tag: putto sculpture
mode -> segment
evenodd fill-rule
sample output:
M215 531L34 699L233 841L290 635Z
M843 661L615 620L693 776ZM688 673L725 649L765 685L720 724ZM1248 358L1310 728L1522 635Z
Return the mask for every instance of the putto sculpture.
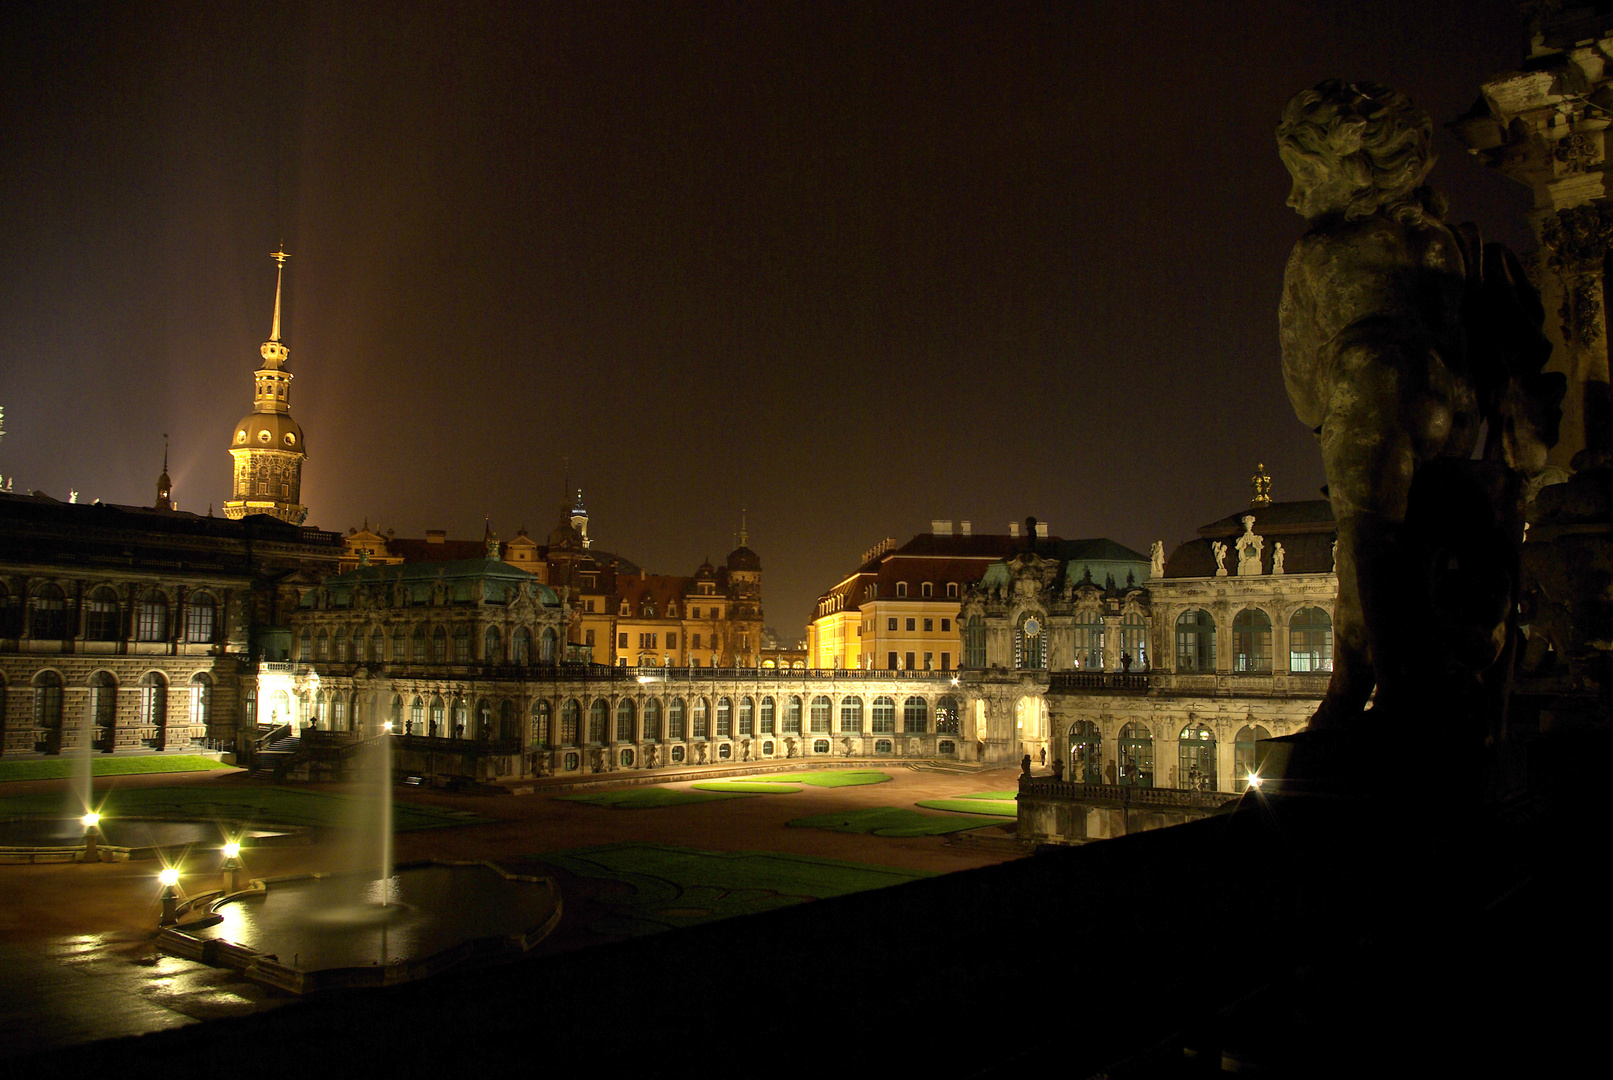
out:
M1510 251L1480 242L1476 227L1446 225L1443 200L1424 182L1434 162L1431 120L1401 93L1373 84L1329 80L1289 101L1277 132L1280 157L1294 180L1288 202L1308 223L1287 265L1279 315L1284 380L1297 416L1318 435L1338 532L1334 672L1312 728L1353 727L1376 690L1374 708L1418 724L1466 726L1470 719L1495 731L1514 632L1524 476L1543 467L1545 450L1555 440L1560 384L1540 371L1549 354L1539 301Z

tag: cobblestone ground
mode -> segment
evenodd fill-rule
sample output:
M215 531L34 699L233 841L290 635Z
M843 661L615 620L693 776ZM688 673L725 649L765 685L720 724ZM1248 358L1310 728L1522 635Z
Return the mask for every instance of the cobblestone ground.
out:
M959 775L887 766L891 782L857 787L805 787L799 792L641 810L618 810L555 799L548 793L554 782L522 783L530 795L453 794L398 788L399 800L476 814L487 824L400 833L395 844L397 861L437 858L522 862L519 870L548 869L561 881L567 912L560 926L539 948L540 955L600 943L611 909L595 899L622 886L530 862L529 856L625 841L640 841L716 851L776 852L934 873L994 864L1018 856L1016 849L989 841L1012 837L1013 822L983 817L980 828L957 836L889 838L787 826L792 819L874 807L913 807L916 802L1014 787L1016 771L1006 768ZM158 909L157 862L0 866L0 1032L0 1057L150 1031L272 1007L289 999L225 971L160 954L154 946ZM250 850L245 856L251 877L346 869L338 833L317 834L309 845ZM234 771L118 777L105 783L126 786L237 786L255 783ZM200 892L219 887L220 852L196 851L185 856L181 887ZM0 784L0 795L66 792L65 780ZM682 789L718 770L690 769L674 787ZM329 783L307 787L323 791L355 790Z

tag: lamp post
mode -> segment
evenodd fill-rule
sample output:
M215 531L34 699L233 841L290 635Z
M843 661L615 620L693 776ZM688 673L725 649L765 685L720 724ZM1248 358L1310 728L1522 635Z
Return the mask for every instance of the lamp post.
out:
M178 885L179 872L176 868L166 867L159 873L159 881L163 887L160 895L161 905L160 925L169 926L177 923Z
M232 894L239 891L238 876L243 866L240 856L240 843L235 840L231 840L222 847L225 859L222 869L226 894Z
M98 845L99 835L98 824L101 816L93 810L83 815L81 820L85 828L84 838L85 844L83 860L87 862L99 862Z

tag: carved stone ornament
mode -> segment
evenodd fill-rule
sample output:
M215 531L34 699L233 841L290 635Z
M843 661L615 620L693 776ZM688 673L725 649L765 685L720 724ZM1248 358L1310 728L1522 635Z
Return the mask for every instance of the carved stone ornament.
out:
M1150 575L1154 578L1162 578L1164 574L1165 553L1163 541L1157 540L1152 544L1150 552Z
M1244 515L1241 519L1245 532L1235 541L1238 556L1237 574L1241 576L1262 574L1262 558L1264 539L1252 530L1255 519L1253 515Z
M1212 543L1211 548L1216 564L1215 576L1227 576L1225 561L1228 549L1226 545L1217 541Z

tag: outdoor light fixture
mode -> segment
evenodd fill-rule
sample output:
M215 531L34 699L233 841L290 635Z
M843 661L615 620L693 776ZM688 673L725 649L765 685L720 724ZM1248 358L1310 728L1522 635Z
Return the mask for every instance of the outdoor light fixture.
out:
M392 721L388 720L383 723L383 727L386 732L391 733L393 730L393 725Z
M160 897L161 907L160 925L165 926L174 925L177 921L177 907L178 903L177 888L179 873L177 869L172 867L166 867L159 873L159 881L163 887Z
M82 824L87 828L94 828L98 826L100 819L100 814L92 811L83 815L81 819Z
M232 840L223 846L223 852L227 859L233 860L239 858L241 843Z
M1262 779L1257 773L1250 773L1247 778L1249 788L1253 790L1258 790L1262 783Z
M159 883L167 889L171 889L178 885L179 873L177 869L170 867L166 867L159 874Z

